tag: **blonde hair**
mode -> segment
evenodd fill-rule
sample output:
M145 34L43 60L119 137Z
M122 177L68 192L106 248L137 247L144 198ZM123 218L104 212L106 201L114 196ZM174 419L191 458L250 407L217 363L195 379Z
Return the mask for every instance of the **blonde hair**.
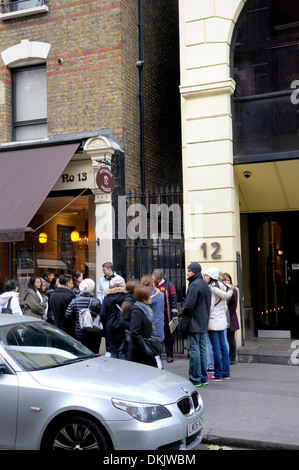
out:
M153 288L155 291L155 293L151 295L151 299L152 298L156 296L160 293L160 290L156 287L154 285L154 279L152 275L146 275L141 278L141 285L144 286Z

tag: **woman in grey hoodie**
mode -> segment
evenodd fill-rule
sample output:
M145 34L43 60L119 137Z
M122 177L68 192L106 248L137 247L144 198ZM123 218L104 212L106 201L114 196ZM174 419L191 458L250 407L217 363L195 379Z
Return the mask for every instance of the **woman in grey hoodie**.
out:
M19 300L18 283L19 282L13 279L12 280L8 280L5 286L4 292L0 295L0 313L2 313L2 308L6 308L8 305L10 299L11 299L10 306L13 315L14 314L19 315L23 315L20 305Z

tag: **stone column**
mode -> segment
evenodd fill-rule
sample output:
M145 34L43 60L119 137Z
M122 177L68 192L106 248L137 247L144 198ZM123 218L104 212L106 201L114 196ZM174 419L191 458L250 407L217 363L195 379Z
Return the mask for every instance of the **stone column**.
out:
M105 137L91 137L86 143L84 147L84 152L90 155L94 174L94 183L91 189L95 197L95 234L97 239L99 239L99 245L96 250L96 283L102 275L102 264L105 262L113 262L113 250L114 228L114 213L111 198L111 193L105 193L99 189L96 183L96 176L99 169L103 167L108 167L111 171L111 165L112 157L115 151L120 149L118 145Z

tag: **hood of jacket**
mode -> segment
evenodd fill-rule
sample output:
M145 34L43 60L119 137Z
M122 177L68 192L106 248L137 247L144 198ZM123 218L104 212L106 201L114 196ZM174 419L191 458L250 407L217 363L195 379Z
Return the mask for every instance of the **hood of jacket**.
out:
M127 292L125 288L123 287L111 287L105 291L105 295L107 296L109 295L123 293L123 294L127 294Z

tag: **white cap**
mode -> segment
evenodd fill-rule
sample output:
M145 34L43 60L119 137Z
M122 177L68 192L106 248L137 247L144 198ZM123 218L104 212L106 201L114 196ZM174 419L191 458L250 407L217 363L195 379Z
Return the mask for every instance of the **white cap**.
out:
M83 293L90 293L94 290L95 286L95 284L93 280L89 278L85 278L79 285L79 290Z
M215 267L211 267L206 270L204 274L210 277L211 279L218 280L219 276L219 270Z

